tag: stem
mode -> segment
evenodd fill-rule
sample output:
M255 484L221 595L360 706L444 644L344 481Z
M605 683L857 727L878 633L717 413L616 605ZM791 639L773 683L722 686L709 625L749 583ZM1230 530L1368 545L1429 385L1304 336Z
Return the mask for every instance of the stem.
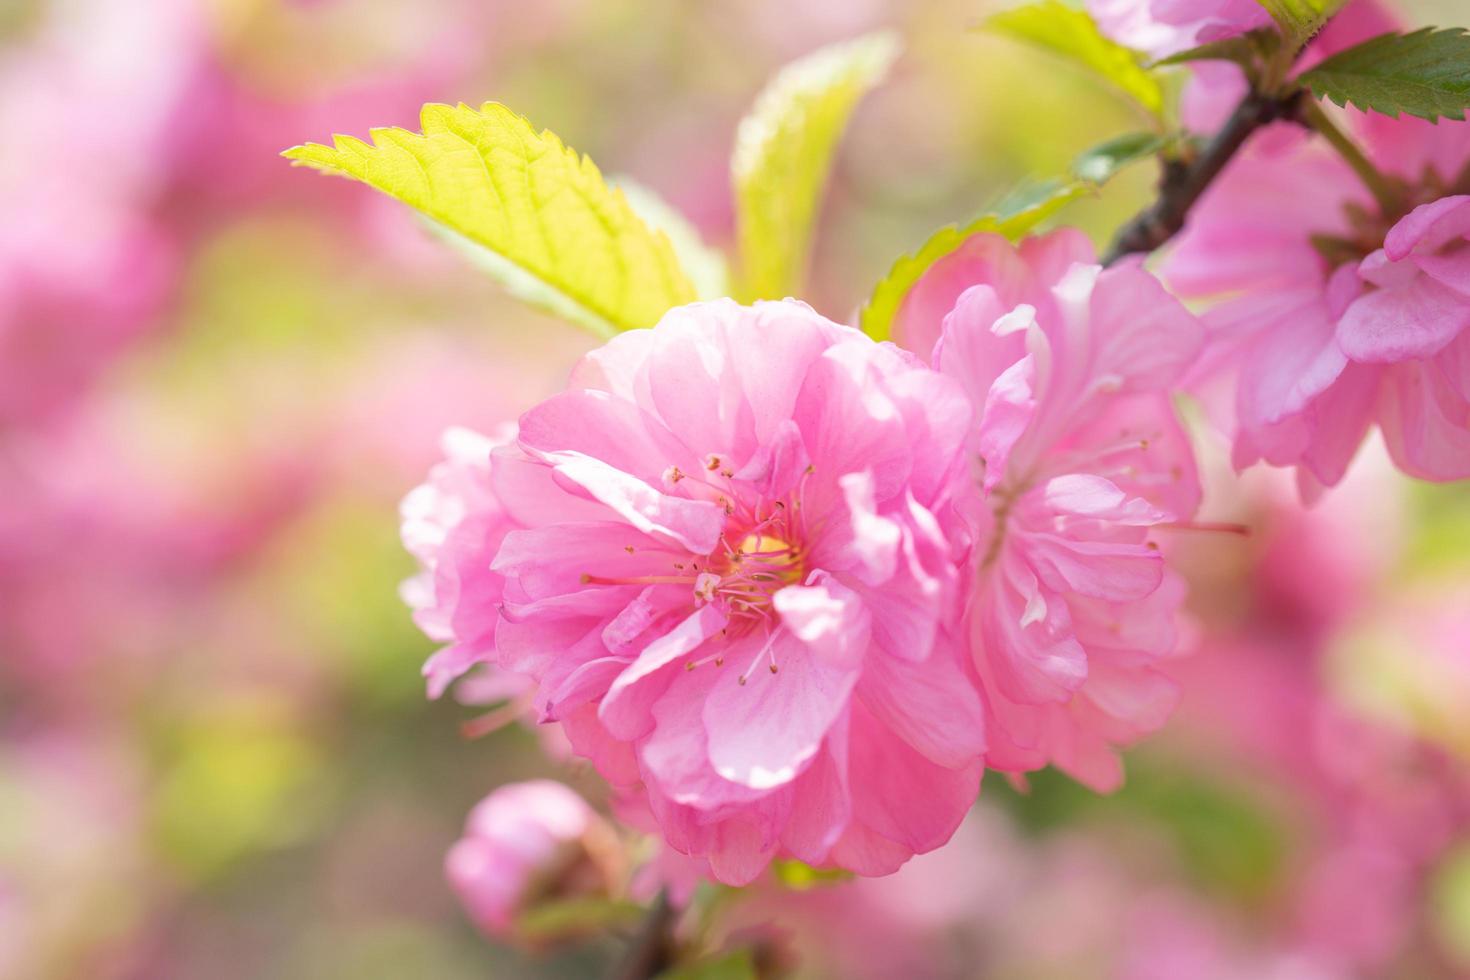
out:
M1177 161L1166 162L1158 200L1121 228L1104 260L1105 264L1112 264L1129 254L1153 252L1180 231L1191 208L1246 142L1258 129L1276 120L1293 117L1301 95L1295 92L1283 98L1274 98L1252 91L1241 101L1224 126L1197 157L1188 163Z
M1384 216L1396 215L1402 208L1402 197L1390 179L1378 170L1362 151L1342 130L1337 127L1319 104L1309 97L1303 99L1301 118L1302 123L1321 134L1337 151L1351 167L1371 192Z
M672 964L674 951L673 930L679 916L665 891L661 891L648 911L622 960L610 975L615 980L651 980Z

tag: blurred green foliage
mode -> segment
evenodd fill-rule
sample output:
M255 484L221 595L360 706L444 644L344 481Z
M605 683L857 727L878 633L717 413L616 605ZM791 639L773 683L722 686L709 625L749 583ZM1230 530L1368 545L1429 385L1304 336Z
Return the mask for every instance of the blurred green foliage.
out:
M1152 759L1145 753L1130 757L1127 784L1111 796L1100 796L1053 769L1027 775L1023 789L991 773L981 796L1015 814L1017 826L1033 836L1086 827L1121 846L1137 849L1141 868L1153 863L1154 876L1167 876L1173 863L1203 891L1230 902L1252 907L1278 894L1292 848L1292 831L1278 804L1248 782L1225 778L1217 771L1183 771L1175 762ZM1152 849L1153 843L1165 846L1161 864Z

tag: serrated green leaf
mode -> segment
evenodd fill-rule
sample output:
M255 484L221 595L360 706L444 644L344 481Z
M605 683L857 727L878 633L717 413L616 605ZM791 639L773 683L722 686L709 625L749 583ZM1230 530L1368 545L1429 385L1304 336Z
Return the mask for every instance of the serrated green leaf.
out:
M1328 19L1346 5L1347 0L1256 0L1257 4L1268 12L1295 48L1309 39L1324 26Z
M881 32L824 47L784 67L767 86L738 127L731 166L734 191L743 300L779 299L799 292L805 277L816 214L838 142L859 99L880 82L899 53L899 42L893 34Z
M670 308L693 300L696 292L666 236L648 227L618 191L609 187L594 164L565 145L551 131L536 132L528 121L500 104L487 103L477 110L468 106L426 105L421 112L422 135L393 127L371 130L372 144L339 134L332 145L308 144L284 151L293 163L361 181L409 205L479 255L480 262L519 295L603 336L653 324Z
M1126 94L1152 115L1159 116L1163 112L1164 94L1159 81L1145 68L1143 55L1107 38L1088 13L1058 0L1043 0L1036 3L1001 12L988 19L985 25L987 29L1027 42L1074 61L1087 68Z
M971 236L991 231L1015 241L1079 197L1096 190L1127 166L1158 154L1179 140L1179 136L1137 132L1111 139L1079 155L1068 177L1027 184L1011 192L986 214L964 226L951 225L939 230L914 253L899 258L878 285L860 313L860 327L877 341L890 339L893 322L910 290L934 264L954 252Z
M1397 118L1402 112L1434 122L1441 116L1463 121L1466 107L1470 107L1470 36L1461 28L1426 28L1406 35L1386 34L1340 52L1303 74L1299 80L1319 98L1326 98L1340 106L1352 105L1364 111L1373 111Z

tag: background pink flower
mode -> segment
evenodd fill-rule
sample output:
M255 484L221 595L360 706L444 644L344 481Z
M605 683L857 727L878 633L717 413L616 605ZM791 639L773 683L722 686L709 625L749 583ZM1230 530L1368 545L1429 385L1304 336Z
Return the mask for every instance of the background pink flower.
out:
M504 785L484 798L469 814L463 836L446 855L445 872L474 924L491 935L506 937L513 933L516 918L531 902L610 894L619 874L617 845L611 830L581 797L562 784L545 779Z
M1382 214L1352 170L1323 142L1286 123L1260 132L1201 202L1169 253L1162 274L1181 295L1193 298L1230 297L1206 313L1211 347L1196 378L1234 376L1235 465L1242 468L1258 460L1296 468L1305 493L1338 483L1370 427L1380 428L1400 469L1425 479L1446 480L1470 476L1470 370L1464 328L1470 320L1470 302L1458 264L1465 239L1458 196L1427 202L1404 214ZM1417 120L1348 116L1370 153L1390 173L1416 182L1430 174L1430 186L1449 186L1470 154L1470 128L1447 120L1434 128Z
M33 44L0 58L0 125L6 133L7 150L0 164L0 204L7 217L0 231L0 431L52 416L93 383L105 365L138 336L153 327L172 286L177 259L173 237L154 214L162 188L153 163L167 145L168 128L199 55L201 20L188 0L163 0L130 12L110 3L85 1L44 6ZM135 54L145 42L158 44L157 53L142 59ZM89 113L89 125L74 126L77 111Z

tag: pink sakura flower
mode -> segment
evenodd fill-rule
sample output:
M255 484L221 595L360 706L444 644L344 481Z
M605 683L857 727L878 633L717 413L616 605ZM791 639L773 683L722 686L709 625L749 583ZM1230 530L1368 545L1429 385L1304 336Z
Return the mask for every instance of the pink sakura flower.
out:
M408 538L435 578L434 599L419 602L420 616L453 650L429 671L447 677L480 658L535 679L538 717L562 724L574 748L620 788L641 788L662 834L679 852L707 859L714 877L733 884L751 881L777 853L875 875L945 842L975 797L983 748L981 703L944 628L958 601L949 497L971 411L961 391L908 354L835 324L793 301L742 307L726 300L672 310L655 328L621 335L580 363L569 389L524 414L513 445L475 450L479 467L461 520L481 519L475 534L436 536L442 516ZM456 515L431 505L432 491L410 511ZM449 487L453 465L430 482ZM465 564L450 554L463 536Z
M1399 469L1424 479L1449 480L1470 476L1470 259L1470 197L1449 193L1470 153L1470 128L1446 121L1434 128L1417 120L1371 120L1358 127L1371 155L1386 171L1418 187L1422 202L1401 214L1381 214L1351 170L1325 144L1283 123L1260 134L1198 206L1164 266L1165 277L1179 294L1197 298L1232 296L1205 316L1212 333L1208 363L1235 380L1235 463L1240 468L1259 460L1297 468L1299 485L1308 496L1339 481L1370 427L1377 424Z
M1188 520L1200 494L1189 443L1174 416L1167 392L1194 359L1201 342L1201 327L1155 279L1131 263L1103 272L1081 233L1065 230L1014 247L997 235L981 235L930 271L900 313L899 334L918 350L933 334L933 324L916 318L954 298L933 351L935 367L962 383L980 414L967 445L976 470L959 502L974 534L974 577L966 634L989 706L987 762L995 768L1026 771L1052 763L1099 790L1118 786L1122 770L1111 749L1161 726L1176 700L1175 685L1155 668L1175 645L1174 617L1183 595L1180 581L1166 569L1149 529Z
M450 849L445 862L446 875L473 922L489 935L512 936L517 916L536 900L608 894L621 878L619 850L613 831L580 796L559 782L536 780L502 786L483 799L470 813L463 837Z

